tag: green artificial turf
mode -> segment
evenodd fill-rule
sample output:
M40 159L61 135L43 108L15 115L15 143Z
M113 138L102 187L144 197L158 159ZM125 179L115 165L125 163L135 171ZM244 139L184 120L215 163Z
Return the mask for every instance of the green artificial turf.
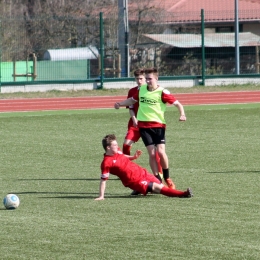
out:
M166 113L167 124L166 139L167 143L166 148L170 163L170 174L179 190L192 187L195 196L191 199L168 198L161 195L153 195L130 197L130 190L125 188L117 178L112 176L107 182L106 197L105 201L93 201L98 195L100 172L100 165L104 153L101 143L102 136L115 132L121 145L126 132L128 117L128 111L124 109L118 110L54 111L22 113L0 113L1 152L0 161L0 192L2 199L8 193L16 193L22 202L17 210L7 210L0 206L1 229L0 236L0 259L8 260L25 259L69 259L108 260L173 259L212 259L257 260L260 255L259 236L260 232L259 209L260 194L259 189L260 173L259 146L260 104L242 105L191 106L186 108L187 122L178 122L178 112L176 108L169 108ZM143 149L143 155L136 161L150 170L147 153L141 139L132 149Z

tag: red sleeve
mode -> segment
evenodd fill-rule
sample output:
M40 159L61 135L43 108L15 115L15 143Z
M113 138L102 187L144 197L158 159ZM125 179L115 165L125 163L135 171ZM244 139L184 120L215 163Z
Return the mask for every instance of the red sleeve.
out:
M139 99L139 91L135 91L137 92L131 97L136 101L140 100Z
M110 174L110 170L108 164L107 165L106 160L103 160L101 164L101 178L102 180L106 180L108 179Z
M128 92L127 99L130 98L134 96L137 91L138 93L138 86L131 88ZM128 108L133 110L133 106L129 106L131 107L125 107Z
M168 90L164 89L162 93L162 101L165 103L173 104L176 100L177 101L176 99Z
M131 92L134 90L131 90L134 88L132 88L130 89L129 89L127 97L128 98L132 96Z

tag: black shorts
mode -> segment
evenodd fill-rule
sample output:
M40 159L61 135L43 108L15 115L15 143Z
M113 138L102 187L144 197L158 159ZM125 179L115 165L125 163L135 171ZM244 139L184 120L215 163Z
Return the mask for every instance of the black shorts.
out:
M145 146L161 144L165 144L165 128L139 128L140 134L144 144L145 144Z

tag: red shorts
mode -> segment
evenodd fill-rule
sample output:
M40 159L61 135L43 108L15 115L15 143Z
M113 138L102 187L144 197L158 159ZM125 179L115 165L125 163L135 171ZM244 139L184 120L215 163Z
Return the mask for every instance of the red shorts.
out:
M139 192L144 195L148 194L147 193L148 185L150 182L154 182L160 184L162 183L154 176L155 175L148 173L144 168L144 172L142 177L140 177L140 179L128 184L127 187L131 188L131 189Z
M125 137L125 139L130 140L134 142L136 142L140 139L140 135L139 128L137 128L133 126L129 127Z

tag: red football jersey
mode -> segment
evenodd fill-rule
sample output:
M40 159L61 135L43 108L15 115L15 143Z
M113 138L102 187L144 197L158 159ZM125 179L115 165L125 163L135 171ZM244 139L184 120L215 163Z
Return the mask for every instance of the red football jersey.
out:
M124 186L128 187L131 183L139 182L139 180L143 178L144 172L145 174L147 173L146 169L145 169L133 162L120 151L118 151L118 153L111 156L104 154L104 158L101 164L101 178L105 180L108 179L110 174L112 174L118 176L121 180Z
M132 88L131 88L128 93L127 98L133 97L135 94L139 92L139 87L137 86ZM126 108L131 109L134 111L135 115L137 115L138 108L139 106L139 102L136 102L136 103ZM130 117L128 124L128 128L129 128L133 126L133 122L131 118Z

